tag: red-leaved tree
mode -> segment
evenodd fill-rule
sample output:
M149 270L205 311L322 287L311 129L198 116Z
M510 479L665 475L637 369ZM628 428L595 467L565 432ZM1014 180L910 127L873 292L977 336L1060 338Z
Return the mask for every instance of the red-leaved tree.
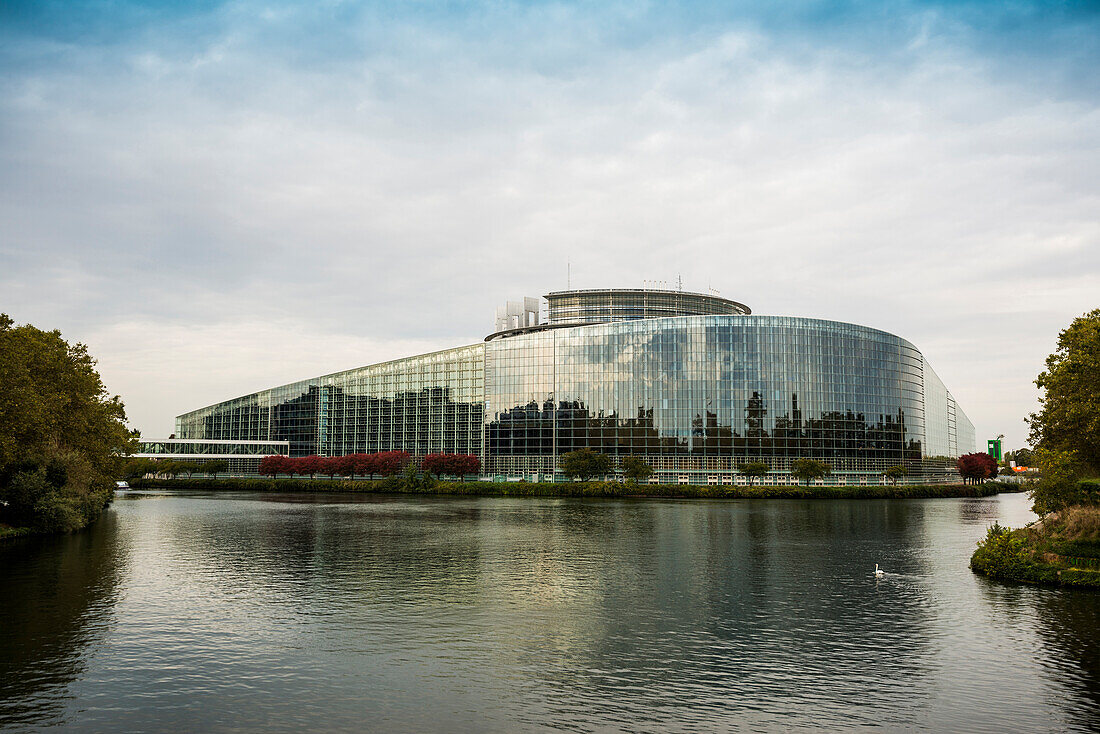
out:
M370 454L362 453L353 455L354 465L355 463L356 473L369 477L377 472L377 465L376 454Z
M473 455L463 455L434 453L427 455L420 464L423 469L437 475L447 474L457 476L463 481L466 475L479 473L480 467L480 461L478 457Z
M957 461L957 469L966 483L979 483L987 479L995 478L998 473L998 464L992 456L984 453L973 453L960 456Z
M438 453L434 453L426 455L421 462L421 468L425 471L435 475L441 475L447 473L451 473L450 468L449 455Z
M323 470L323 461L322 457L315 455L305 456L295 459L295 473L303 475L308 474L312 480L315 475Z
M344 477L353 478L357 472L357 468L355 459L355 455L346 455L333 459L336 463L336 473Z
M402 451L388 451L375 454L375 472L384 476L393 476L400 472L411 460L411 456L408 452Z
M341 457L320 457L320 465L319 472L328 475L329 479L333 479L339 473L342 466L341 461Z
M280 455L272 455L261 458L259 465L259 474L274 477L281 473L286 473L285 460L288 458Z

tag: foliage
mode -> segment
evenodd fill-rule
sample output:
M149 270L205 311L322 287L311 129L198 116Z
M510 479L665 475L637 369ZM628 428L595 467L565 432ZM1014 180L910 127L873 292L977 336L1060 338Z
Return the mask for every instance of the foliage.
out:
M1042 521L1020 530L1012 530L996 524L988 530L986 538L980 541L971 559L971 568L990 577L1019 582L1073 586L1100 587L1100 507L1070 506L1056 515L1049 515Z
M414 492L447 495L558 497L617 497L734 499L744 498L807 499L852 499L986 497L1003 492L1021 491L1018 485L1004 485L994 481L978 485L944 484L887 486L875 485L823 486L764 486L645 484L594 481L586 482L435 482L427 489L406 487L402 477L390 477L381 480L357 481L317 479L313 480L288 478L268 479L251 478L139 479L132 485L136 487L163 487L210 490L215 489L261 491L374 493Z
M737 464L736 467L737 471L749 478L749 485L753 485L755 478L767 475L770 470L769 464L761 462L748 462Z
M791 471L791 475L801 482L822 478L831 473L832 469L828 464L814 459L798 459L792 463Z
M142 457L137 457L129 459L124 463L121 475L124 479L130 479L142 477L148 474L156 474L158 471L158 462L154 459Z
M1032 563L1032 555L1026 547L1025 538L996 522L987 531L987 537L978 543L978 547L971 559L971 568L991 576L1003 578L1024 578L1028 573L1028 568Z
M458 476L463 482L466 475L477 474L480 470L480 460L477 456L435 453L425 456L421 463L422 469L435 475L449 475Z
M1090 491L1087 484L1080 482L1080 478L1084 469L1075 452L1052 450L1039 448L1033 454L1041 473L1039 481L1033 485L1030 496L1033 502L1033 511L1041 516L1060 511L1071 505L1082 504L1096 504L1098 492Z
M394 476L412 461L410 453L402 451L390 451L372 454L356 454L339 457L322 457L314 455L294 458L280 455L265 456L260 460L258 472L262 475L276 477L280 475L309 475L311 479L317 474L325 474L332 478L336 476L346 477L379 475ZM473 458L476 462L476 457L467 457L467 462L463 465L472 466L468 459ZM480 467L479 460L473 471Z
M886 469L885 474L895 486L901 477L906 476L908 472L908 468L903 464L899 464L890 467Z
M201 466L202 471L207 474L211 474L216 478L217 474L229 471L229 464L228 460L222 459L204 462Z
M95 519L109 500L125 454L131 450L136 435L126 429L124 407L117 396L109 396L84 344L68 344L58 331L45 332L28 325L16 326L9 317L0 313L0 504L0 521L15 525L26 525L42 531L71 531Z
M176 469L178 473L186 473L190 479L195 472L205 473L203 463L196 461L178 461L176 464Z
M1034 382L1044 393L1040 399L1040 411L1029 416L1030 442L1037 449L1075 453L1079 462L1091 473L1100 472L1100 308L1076 319L1059 334L1056 351L1046 359L1046 368Z
M323 458L316 455L308 455L310 456L301 457L295 460L295 473L300 474L308 474L311 479L318 473L323 470Z
M654 471L652 467L642 459L632 456L627 456L622 461L624 475L629 481L637 482L646 480L652 475Z
M974 482L981 482L987 479L997 478L999 468L996 459L985 453L973 453L960 456L955 464L960 475L965 481Z
M559 460L559 467L567 476L587 480L594 476L605 475L611 471L611 459L605 455L586 448L569 452L562 455Z
M1015 461L1018 466L1030 467L1034 466L1035 459L1031 450L1027 448L1021 448L1014 451L1007 452L1005 455L1005 462Z

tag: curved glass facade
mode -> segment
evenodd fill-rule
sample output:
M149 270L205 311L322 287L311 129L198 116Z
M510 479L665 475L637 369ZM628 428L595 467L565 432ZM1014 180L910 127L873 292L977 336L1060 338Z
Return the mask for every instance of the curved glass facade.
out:
M641 319L541 331L352 370L267 390L177 417L177 433L181 438L231 440L287 440L292 455L333 455L390 450L478 454L487 473L509 476L552 475L562 453L586 447L617 457L640 456L654 466L661 481L734 481L736 463L760 460L782 475L797 458L816 458L831 464L836 480L879 478L887 467L906 462L914 479L923 472L923 457L957 455L974 450L974 429L920 352L904 338L853 324L793 317L720 315Z
M548 324L610 322L679 316L747 314L752 313L748 306L712 294L650 289L594 289L555 292L547 294Z
M949 393L939 388L926 395L926 362L913 344L890 334L856 325L811 319L761 316L705 316L619 322L515 336L486 344L487 448L490 468L501 473L549 473L561 453L585 447L616 456L641 455L661 473L731 475L739 462L764 461L776 472L788 472L791 461L800 458L824 459L838 473L879 476L887 467L901 463L919 464L924 455L954 455L973 446L973 430L949 433L946 416L959 414ZM926 399L933 399L936 424L930 432L926 423ZM943 386L928 368L935 385Z

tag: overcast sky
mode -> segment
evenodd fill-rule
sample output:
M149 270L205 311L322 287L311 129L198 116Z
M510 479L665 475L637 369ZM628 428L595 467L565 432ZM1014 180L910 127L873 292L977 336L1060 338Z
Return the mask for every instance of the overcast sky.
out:
M985 438L1004 432L1009 447L1021 446L1037 393L1032 383L1061 328L1100 303L1100 16L1096 3L593 3L95 2L0 3L0 312L89 344L110 390L122 396L133 424L150 437L168 435L178 413L278 384L401 356L479 341L492 330L494 308L506 300L565 288L568 262L574 287L629 287L682 277L685 290L714 289L761 312L857 322L901 335L922 350Z

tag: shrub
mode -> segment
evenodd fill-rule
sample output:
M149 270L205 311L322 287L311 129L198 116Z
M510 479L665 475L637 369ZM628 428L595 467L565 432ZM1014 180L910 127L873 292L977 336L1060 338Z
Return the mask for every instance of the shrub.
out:
M1014 533L1011 529L996 522L987 531L986 538L979 542L978 547L971 559L971 568L994 577L1023 579L1029 576L1032 563L1031 555L1027 550L1024 538L1018 533Z

